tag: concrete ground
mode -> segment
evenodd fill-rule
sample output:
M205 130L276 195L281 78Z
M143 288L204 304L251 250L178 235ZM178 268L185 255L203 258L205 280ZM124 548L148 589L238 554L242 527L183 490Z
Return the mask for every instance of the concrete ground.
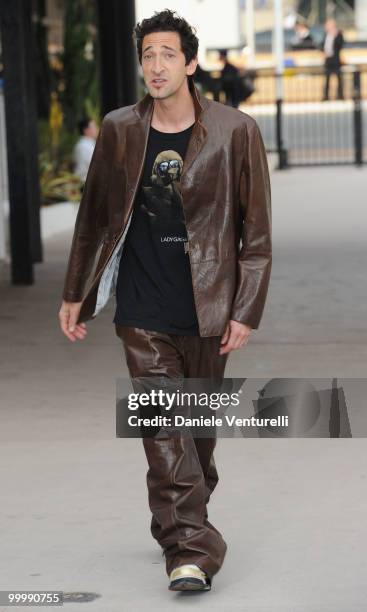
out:
M364 612L367 602L365 541L367 504L364 439L219 440L215 456L221 480L210 502L209 515L229 544L223 568L214 579L212 592L185 596L168 592L163 556L150 534L145 477L147 467L141 441L115 439L115 378L128 376L119 339L114 335L112 302L89 326L86 340L72 344L59 333L57 316L71 234L65 233L45 243L45 262L36 266L36 284L29 287L9 286L3 280L0 292L1 423L0 436L1 522L0 589L56 590L98 593L100 597L82 607L100 612L186 609L255 612ZM252 332L249 344L229 357L227 375L246 377L365 377L367 367L366 284L365 280L366 168L311 168L272 173L274 233L274 264L269 296L260 329ZM67 603L67 610L80 610L81 604Z

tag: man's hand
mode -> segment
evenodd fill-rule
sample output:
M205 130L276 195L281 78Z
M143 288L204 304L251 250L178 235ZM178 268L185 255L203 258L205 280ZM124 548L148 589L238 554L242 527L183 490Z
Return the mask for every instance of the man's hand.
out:
M60 326L62 331L67 337L67 338L73 342L78 339L83 340L87 332L85 323L76 324L80 311L82 302L69 302L63 301L59 313L59 318Z
M247 343L250 334L252 330L252 328L244 324L238 322L234 320L230 320L227 325L226 329L222 337L221 342L221 347L219 353L220 355L228 353L232 350L237 349L241 347Z

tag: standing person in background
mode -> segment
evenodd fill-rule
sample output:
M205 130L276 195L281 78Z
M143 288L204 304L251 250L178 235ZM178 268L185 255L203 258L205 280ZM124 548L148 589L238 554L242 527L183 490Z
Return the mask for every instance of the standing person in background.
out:
M240 103L246 100L252 95L255 89L253 81L254 75L248 71L241 69L239 69L228 61L227 50L224 50L219 51L220 59L224 64L221 74L220 83L220 88L224 91L226 98L226 104L235 108L239 107Z
M83 188L87 175L99 130L95 121L87 117L78 122L78 126L80 137L75 146L73 154L74 164L74 172L80 179L82 183L81 191Z
M240 74L238 68L228 61L228 55L226 50L221 50L219 53L219 58L223 65L221 72L222 88L226 96L226 103L237 109L241 100L240 91Z
M336 74L338 81L338 99L344 99L341 66L340 52L344 45L344 40L342 32L338 28L334 19L328 19L325 23L325 35L321 47L325 55L325 77L324 94L322 100L325 101L329 99L329 90L330 76L332 73Z

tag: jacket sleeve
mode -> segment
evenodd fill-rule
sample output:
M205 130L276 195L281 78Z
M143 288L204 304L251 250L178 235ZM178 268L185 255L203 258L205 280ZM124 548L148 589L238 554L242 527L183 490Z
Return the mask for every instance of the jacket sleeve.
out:
M237 282L235 296L233 301L230 319L234 320L247 325L254 329L258 328L262 315L267 295L272 263L271 214L271 192L269 172L265 148L259 128L253 119L247 126L243 165L240 177L240 209L242 214L241 243L237 264Z
M108 188L111 152L110 151L111 145L106 143L107 135L111 128L106 116L103 121L98 135L85 182L75 224L68 261L63 290L63 300L70 302L78 302L82 300L85 285L92 268L103 228L107 222L103 219L107 214L106 205L107 207L106 197Z

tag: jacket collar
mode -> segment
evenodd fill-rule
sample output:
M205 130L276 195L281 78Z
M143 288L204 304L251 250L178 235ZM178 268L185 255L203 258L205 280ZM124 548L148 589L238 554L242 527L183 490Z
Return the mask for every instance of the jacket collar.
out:
M137 181L142 173L150 126L154 106L153 101L153 97L148 93L132 107L137 117L136 121L127 126L126 131L126 147L128 151L133 150L135 155L128 155L126 160L127 176L127 189L130 189L131 194L135 193L137 186ZM198 91L191 79L189 79L189 87L193 99L195 110L195 121L189 141L183 165L183 169L181 175L181 181L184 176L195 160L206 142L207 136L207 130L201 121L202 112L209 106L209 100Z

